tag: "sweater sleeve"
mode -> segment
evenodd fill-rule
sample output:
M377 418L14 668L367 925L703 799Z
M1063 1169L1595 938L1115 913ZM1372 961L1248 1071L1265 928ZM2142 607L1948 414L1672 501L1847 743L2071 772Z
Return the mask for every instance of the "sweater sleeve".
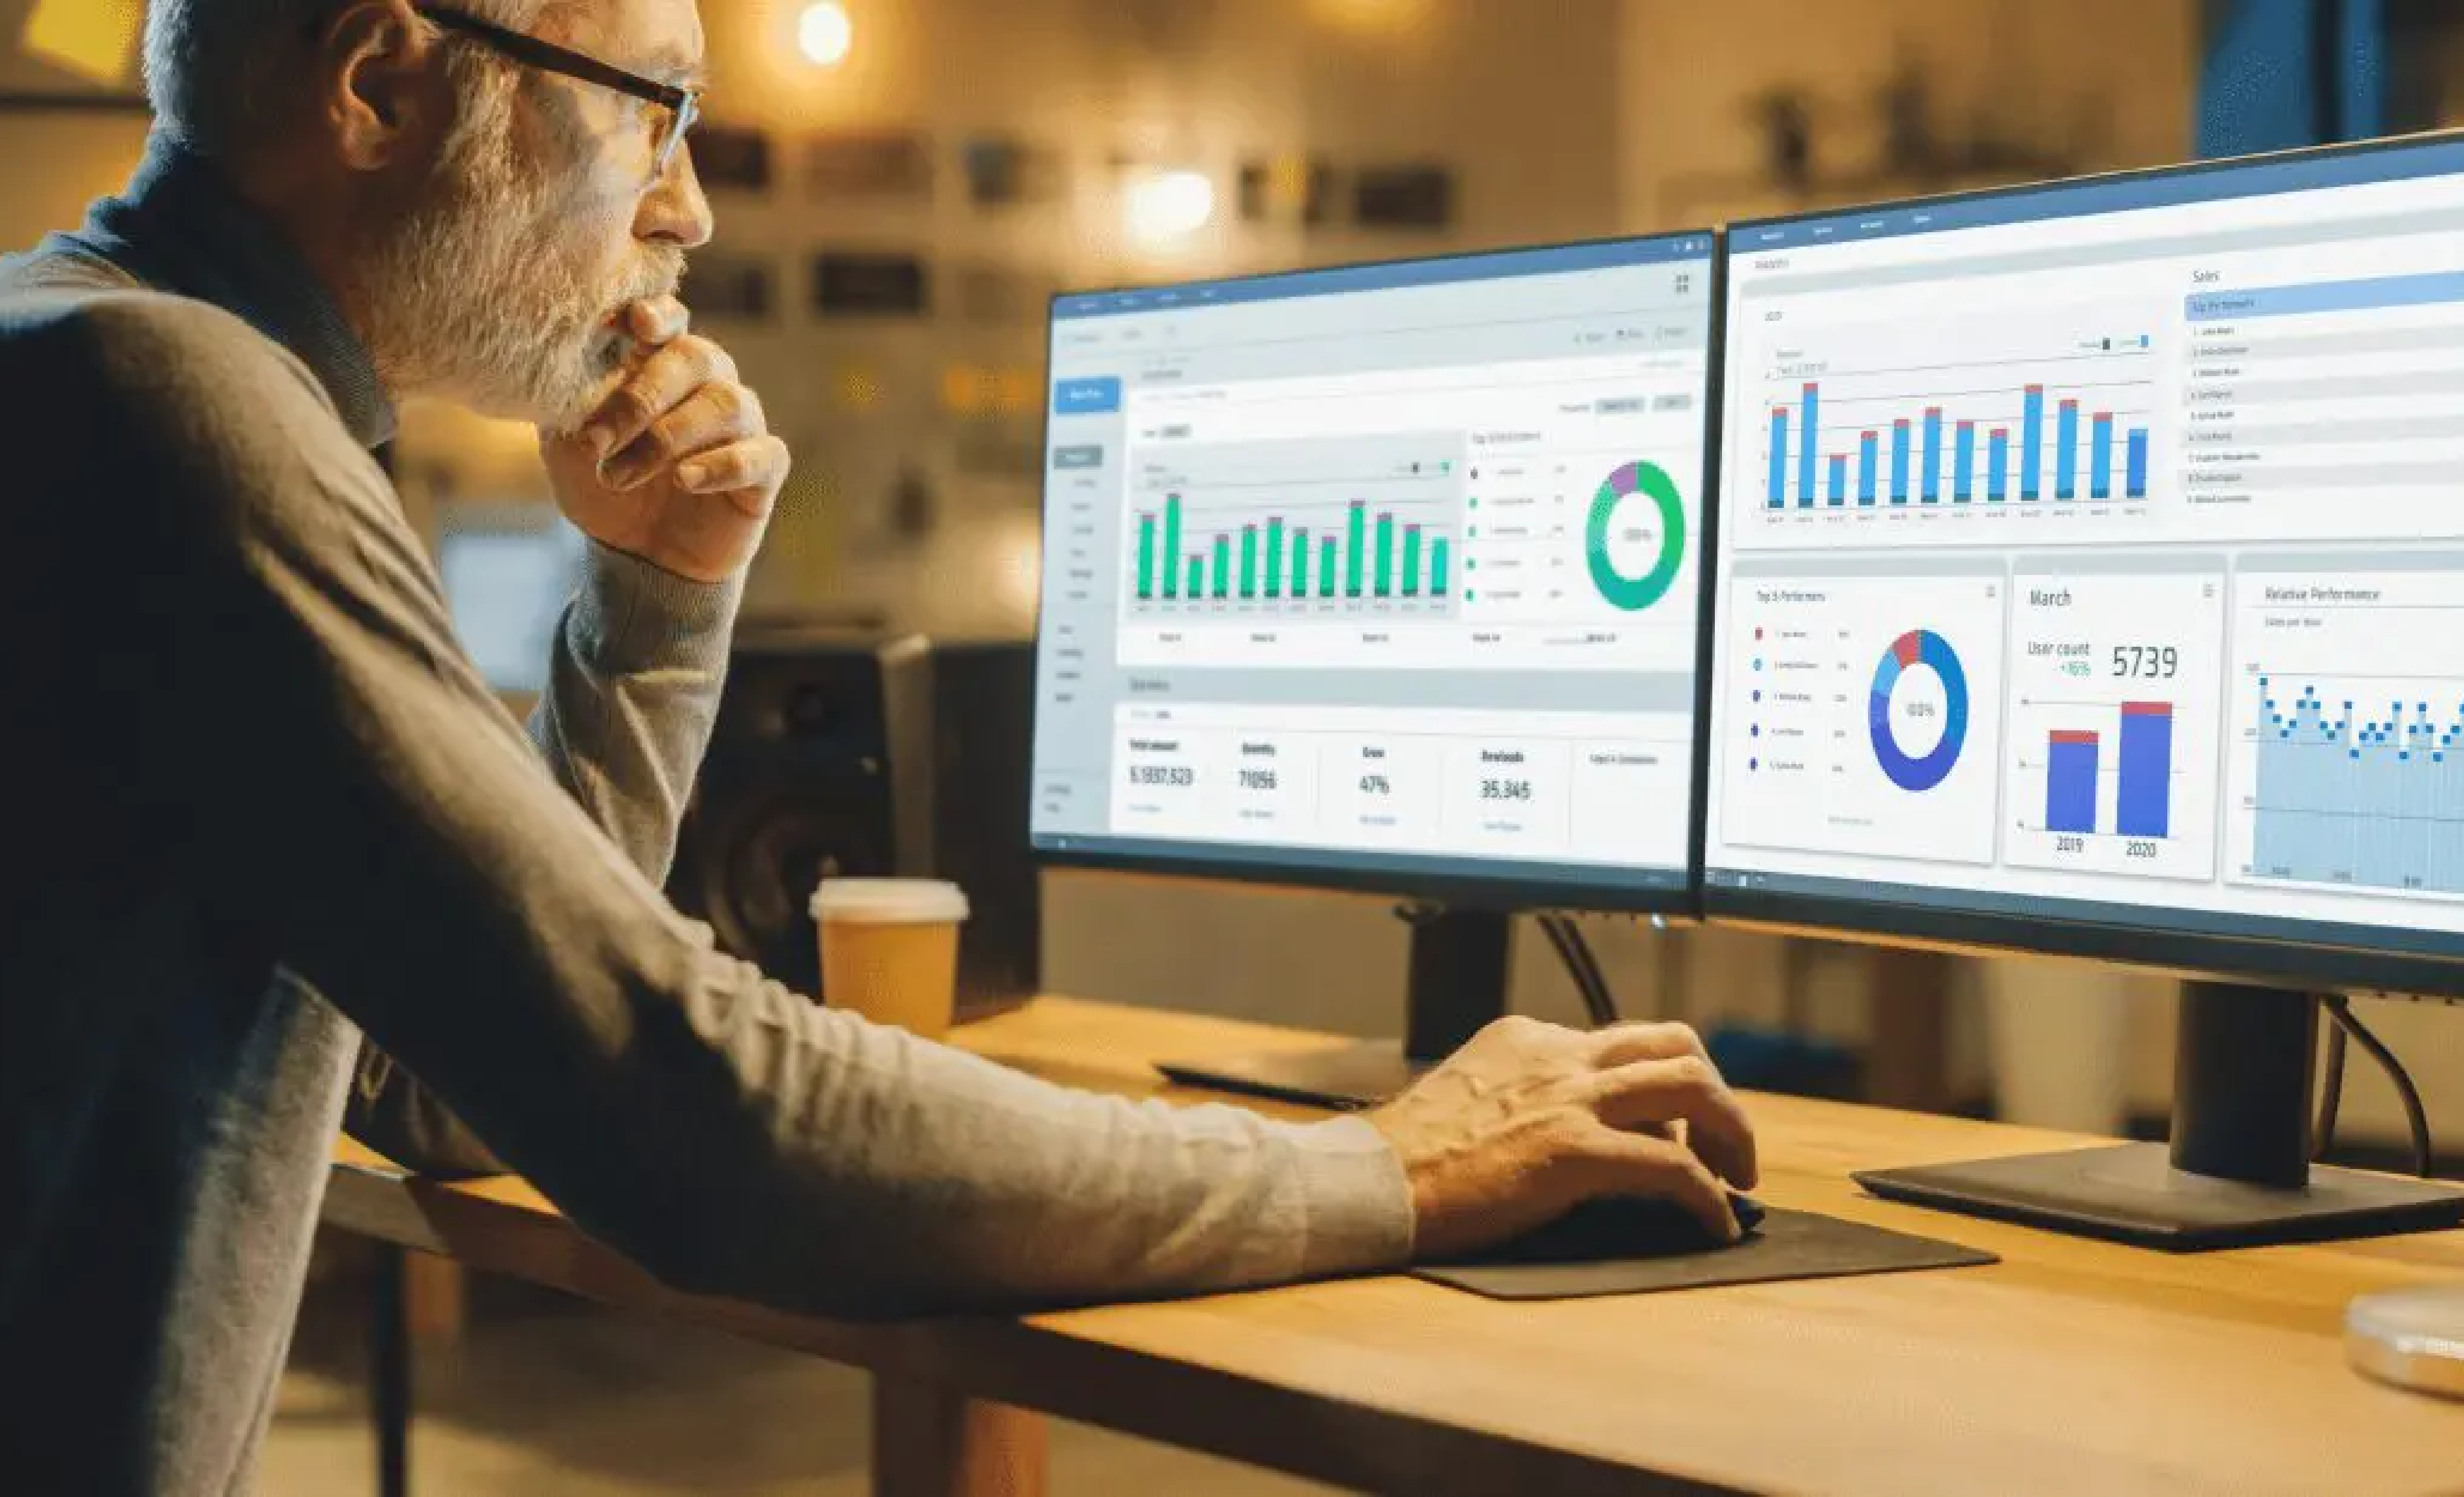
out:
M663 884L673 858L680 825L717 712L743 580L709 584L674 576L640 560L594 543L587 547L582 575L556 629L547 685L528 722L529 734L558 782L647 879ZM443 1178L506 1172L504 1162L429 1088L373 1044L363 1043L345 1116L348 1132L405 1166Z
M674 854L677 833L718 709L743 583L741 575L721 583L703 583L671 574L643 560L593 543L587 546L582 579L557 630L548 682L528 726L556 779L648 879L664 884Z
M559 785L455 646L432 575L381 477L297 368L221 314L138 302L89 308L58 341L59 390L125 409L124 438L105 452L33 456L33 492L109 491L141 505L160 583L141 606L162 611L194 763L187 845L212 854L191 876L209 919L248 931L414 1072L580 1225L676 1287L838 1315L1081 1301L1225 1288L1390 1266L1411 1252L1411 1192L1392 1150L1365 1120L1288 1125L1223 1105L1180 1109L1065 1089L808 1002L717 952Z

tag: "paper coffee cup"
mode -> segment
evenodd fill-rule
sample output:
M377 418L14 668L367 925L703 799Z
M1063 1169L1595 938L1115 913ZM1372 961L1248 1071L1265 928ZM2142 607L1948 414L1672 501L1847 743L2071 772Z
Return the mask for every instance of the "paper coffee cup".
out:
M933 1040L946 1036L953 1023L960 928L970 913L966 895L955 884L922 879L825 879L813 893L810 909L819 932L823 998L829 1004Z

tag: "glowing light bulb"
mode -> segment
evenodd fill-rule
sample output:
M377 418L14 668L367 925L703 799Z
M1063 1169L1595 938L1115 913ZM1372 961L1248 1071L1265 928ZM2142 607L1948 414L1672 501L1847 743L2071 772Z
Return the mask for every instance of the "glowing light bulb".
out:
M852 19L841 0L818 0L802 12L798 27L799 49L811 63L822 67L834 67L844 61L851 49L853 34Z
M1186 237L1210 222L1215 210L1215 189L1210 180L1200 172L1183 169L1154 172L1133 180L1129 186L1124 201L1128 231L1134 239L1154 246Z

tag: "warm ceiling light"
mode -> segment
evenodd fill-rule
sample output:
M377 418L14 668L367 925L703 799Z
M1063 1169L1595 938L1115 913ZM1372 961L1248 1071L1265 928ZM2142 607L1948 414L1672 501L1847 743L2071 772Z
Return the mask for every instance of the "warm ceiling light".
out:
M1133 239L1149 245L1161 245L1186 237L1211 222L1215 208L1215 192L1211 181L1201 172L1184 169L1149 172L1131 181L1124 198L1128 231Z
M818 0L802 12L798 27L799 47L807 60L820 67L835 67L847 58L851 48L853 35L852 20L845 5L838 0Z
M1432 0L1314 0L1313 10L1319 18L1333 26L1365 37L1398 38L1425 31L1434 20Z

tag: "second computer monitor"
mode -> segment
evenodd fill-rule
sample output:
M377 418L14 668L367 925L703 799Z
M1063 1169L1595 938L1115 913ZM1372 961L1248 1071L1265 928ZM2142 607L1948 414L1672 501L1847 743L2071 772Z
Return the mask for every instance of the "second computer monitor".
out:
M1729 232L1722 522L1708 773L1706 894L1712 912L2117 957L2236 975L2453 990L2464 981L2464 143L2445 139L2266 159L1738 227Z
M1067 297L1054 304L1032 836L1047 858L1406 891L1458 891L1492 903L1676 908L1691 904L1712 280L1713 236L1701 232Z

